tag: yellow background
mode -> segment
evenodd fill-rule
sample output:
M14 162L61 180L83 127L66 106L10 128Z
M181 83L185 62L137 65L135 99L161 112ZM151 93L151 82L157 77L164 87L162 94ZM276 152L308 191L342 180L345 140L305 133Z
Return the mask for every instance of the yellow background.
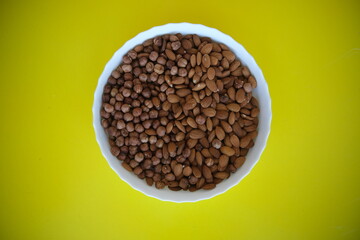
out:
M1 106L0 135L1 150L0 155L0 239L41 240L87 239L327 239L360 239L360 156L359 152L360 120L360 1L268 1L264 2L246 1L104 1L0 1L0 102ZM116 50L128 39L153 26L182 21L199 23L216 28L230 35L239 42L252 54L263 71L269 85L273 106L273 118L272 129L266 150L250 175L227 193L206 201L182 204L163 202L146 196L128 186L112 171L101 154L94 135L91 109L97 80L105 64Z

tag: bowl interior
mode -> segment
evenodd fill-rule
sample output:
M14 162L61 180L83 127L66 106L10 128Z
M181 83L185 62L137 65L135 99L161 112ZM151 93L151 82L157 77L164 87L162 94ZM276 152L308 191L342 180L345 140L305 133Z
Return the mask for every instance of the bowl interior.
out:
M257 162L265 147L270 130L271 116L271 101L267 84L261 70L258 66L253 58L242 46L229 36L215 29L198 24L182 23L168 24L152 28L139 34L127 42L117 51L106 65L99 79L94 98L93 113L93 124L95 129L96 137L101 149L102 153L111 167L121 178L135 189L142 192L147 195L153 197L166 201L181 202L192 202L210 198L222 193L226 191L241 181L251 170ZM100 123L100 112L103 88L107 80L111 73L120 63L124 54L130 50L135 46L150 38L169 33L195 34L212 38L214 41L226 44L236 55L241 61L243 65L247 66L255 77L258 84L257 88L253 91L253 95L258 99L260 108L258 134L254 147L250 149L245 162L242 167L238 169L236 173L232 174L228 179L217 185L216 189L210 190L200 190L195 192L183 191L174 192L167 189L158 190L154 186L150 187L145 182L123 168L120 161L111 154L107 136Z

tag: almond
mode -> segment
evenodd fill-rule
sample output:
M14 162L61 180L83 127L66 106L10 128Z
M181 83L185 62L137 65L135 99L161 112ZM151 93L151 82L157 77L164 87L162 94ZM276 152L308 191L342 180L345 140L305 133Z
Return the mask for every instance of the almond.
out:
M191 68L188 73L188 77L190 78L194 78L193 77L195 73L195 69L193 68Z
M199 189L203 187L205 183L205 178L200 178L196 184L196 189Z
M179 118L182 113L182 108L178 106L174 108L173 107L174 116L175 118Z
M185 82L185 78L181 77L177 77L175 78L170 82L175 85L184 84Z
M198 126L196 122L193 118L189 117L188 116L187 121L188 125L193 128L197 128Z
M230 99L234 101L236 98L236 93L234 88L232 87L230 87L227 92Z
M187 141L187 145L190 149L194 147L195 147L196 143L197 145L198 140L196 139L190 139Z
M234 53L233 53L230 51L223 51L222 54L231 64L235 59L235 57Z
M196 58L195 54L192 54L190 58L190 63L192 67L195 67L196 65Z
M180 97L174 94L169 94L167 99L169 99L167 100L171 103L178 103L180 101Z
M198 66L201 64L202 58L202 54L199 52L198 51L196 58L196 62Z
M216 126L215 128L215 132L216 136L219 140L223 140L225 137L225 133L223 129L219 126Z
M176 149L177 147L175 143L174 142L170 142L167 147L168 147L168 151L170 155L170 156L174 156L176 153Z
M210 184L206 184L201 188L205 190L210 190L215 188L216 186L216 184L212 183L208 183Z
M156 135L156 131L153 129L146 129L145 132L146 134L151 136Z
M207 73L208 78L211 80L213 80L215 77L215 69L213 67L209 67L211 68L208 68Z
M255 125L251 125L244 128L244 130L248 132L251 132L256 130L257 128L257 126Z
M176 181L170 181L172 182L168 182L168 186L170 190L178 190L176 189L180 190L182 189L178 187L178 184L180 184Z
M196 100L193 98L192 98L186 102L183 107L184 110L191 110L195 108L197 104Z
M218 170L218 171L222 171L226 169L227 166L229 161L229 157L226 155L221 155L219 159Z
M232 132L232 128L230 124L229 123L225 121L221 121L221 125L223 129L226 133L231 133Z
M203 54L210 54L211 50L212 52L213 45L210 43L209 43L205 45L201 48L200 52Z
M196 74L195 73L192 79L194 80L192 80L194 84L195 84L199 83L200 79L200 75Z
M218 159L221 155L220 151L219 150L214 148L215 147L211 147L210 146L209 151L213 157L214 158Z
M259 108L253 108L251 111L251 117L255 117L253 118L257 117L260 111L259 112Z
M229 63L227 59L225 58L223 58L221 62L221 66L225 69L228 69L229 67Z
M240 105L235 103L232 103L225 106L231 111L234 112L239 112L240 110Z
M251 135L249 135L249 134L241 138L240 143L240 147L242 148L246 148L250 142L252 138Z
M208 151L208 149L210 146L209 142L208 142L207 138L201 138L203 139L199 139L199 143L204 147L201 152L204 157L208 157L210 155Z
M198 92L192 92L192 95L194 99L195 99L197 103L200 103L200 98L198 94Z
M193 175L197 178L199 178L203 175L202 174L198 167L194 166L192 167L192 171Z
M235 150L233 148L226 146L222 146L220 149L221 152L226 155L229 156L229 157L234 155L235 154Z
M240 67L231 72L231 75L237 77L241 76L242 74L242 70Z
M168 134L172 131L174 124L171 122L169 122L166 127L166 133Z
M171 60L174 61L176 60L176 56L175 55L171 50L167 49L165 51L166 56Z
M231 112L229 115L228 121L230 125L233 125L234 124L236 120L236 116L234 112Z
M165 101L162 105L162 109L165 111L168 111L171 107L171 103L169 101Z
M178 41L179 40L178 36L174 35L170 35L169 38L170 41L173 42Z
M210 132L208 136L208 141L211 142L213 141L216 136L215 134L215 130L214 130Z
M223 180L224 179L216 178L215 178L213 182L215 185L221 183Z
M231 144L235 147L240 147L240 142L239 138L235 135L232 135L230 138L230 140Z
M202 57L202 61L201 61L202 63L205 68L209 68L211 63L210 60L210 58L208 54L204 54Z
M210 168L205 165L203 165L202 169L202 173L205 178L205 179L209 180L213 178L212 173L210 169Z
M206 122L206 126L208 131L212 131L213 127L213 124L210 118L207 118Z
M233 131L238 137L242 137L246 135L246 131L244 131L241 127L238 122L236 122L231 126L233 127Z
M241 167L244 163L246 159L244 158L246 157L239 157L235 159L234 164L233 164L235 168L237 168Z
M129 164L125 163L127 162L122 162L122 166L128 171L132 172L133 171Z
M198 166L202 166L203 161L203 157L201 153L200 152L196 152L195 155L196 162Z
M229 48L225 45L220 43L219 46L220 46L222 50L229 50Z
M186 50L188 50L192 48L192 44L191 41L190 41L187 39L182 39L181 42L182 47Z
M227 106L221 103L219 103L218 105L217 103L216 110L220 111L221 110L228 111L227 107L225 107Z
M217 92L218 90L217 86L215 82L215 81L207 79L205 82L207 87L213 92Z
M206 98L202 99L200 103L203 108L207 108L211 105L212 101L212 97L208 96L209 97L204 97Z
M220 77L224 78L229 76L231 72L228 70L222 72Z
M231 63L229 69L231 72L235 70L239 67L240 67L241 63L239 60L235 60L235 61Z
M246 91L244 92L250 93L252 91L252 87L250 83L249 84L248 82L244 84L243 89Z
M212 43L213 47L212 51L219 52L221 52L221 48L219 44L217 43Z
M180 176L182 174L183 168L182 164L176 164L173 170L175 176Z
M210 56L210 58L211 66L215 66L218 65L219 60L215 57L214 56Z
M175 121L175 125L176 125L178 129L184 133L186 133L185 127L182 125L180 121Z
M192 130L189 134L189 137L192 139L198 139L202 138L206 136L205 132L202 131L197 129Z
M242 73L247 79L250 75L250 72L248 68L249 67L244 66L243 68L242 66Z
M191 175L192 174L192 170L190 166L185 166L187 167L184 167L183 171L183 175L187 177Z
M251 139L253 139L257 137L258 133L257 131L254 131L247 134L250 135Z
M216 112L216 116L217 118L222 120L226 120L229 114L228 111L222 110Z
M236 102L240 103L244 102L246 98L245 97L245 93L244 89L239 89L236 93L235 100L236 98Z
M224 179L228 178L230 174L227 172L218 172L214 174L214 176L215 178Z
M221 80L217 80L216 83L219 90L220 91L222 91L224 87L224 85L222 81Z
M223 57L223 55L221 53L217 52L212 52L210 55L215 57L219 60L217 61L221 61Z
M206 84L202 82L197 84L191 89L194 91L199 91L205 88L206 86Z
M184 89L180 89L176 91L176 95L178 95L180 97L184 97L190 94L191 94L191 90L190 89L182 88Z
M251 76L248 78L248 82L251 84L252 88L256 88L257 87L257 83L256 79L252 76Z
M193 41L195 46L198 47L201 43L201 41L198 35L194 34L193 37Z
M208 117L214 117L217 113L215 109L211 108L204 108L203 111L204 115Z
M179 142L183 140L184 140L185 136L184 132L178 132L175 137L175 140Z

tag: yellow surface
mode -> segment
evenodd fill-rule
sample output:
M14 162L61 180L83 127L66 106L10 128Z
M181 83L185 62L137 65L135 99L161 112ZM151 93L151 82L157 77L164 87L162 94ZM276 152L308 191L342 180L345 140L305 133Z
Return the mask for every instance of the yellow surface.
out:
M0 1L0 98L1 110L0 139L1 143L0 160L0 239L40 240L91 239L281 239L360 239L360 156L359 152L360 118L360 1L286 1L278 2L232 1L184 1L177 1L34 1ZM224 194L209 200L196 203L178 204L160 201L146 196L134 190L121 180L109 167L101 154L94 135L91 109L97 80L109 58L126 40L153 26L182 21L200 23L216 28L234 37L255 57L268 82L273 103L273 124L267 147L258 164L241 183Z

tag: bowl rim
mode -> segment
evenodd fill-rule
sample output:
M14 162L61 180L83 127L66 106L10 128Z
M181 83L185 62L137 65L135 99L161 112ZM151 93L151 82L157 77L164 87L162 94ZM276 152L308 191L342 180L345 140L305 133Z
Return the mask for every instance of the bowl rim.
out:
M183 202L195 202L212 198L221 194L227 191L238 184L243 178L247 176L257 163L266 146L267 141L270 133L272 117L271 104L271 100L267 83L260 68L254 59L243 46L228 35L216 29L199 24L195 24L183 22L184 23L170 23L160 26L156 26L140 33L126 42L117 50L106 64L99 78L94 94L94 100L92 108L93 118L93 125L97 141L100 147L101 152L110 166L124 182L128 184L134 189L146 195L160 200L180 203ZM200 190L195 192L183 191L176 192L166 189L159 190L153 186L149 187L143 180L136 177L132 172L130 173L121 166L121 161L117 159L111 154L108 141L102 140L105 132L101 125L100 110L102 99L103 88L110 74L121 61L124 54L138 44L152 37L159 35L170 33L185 32L178 29L193 29L192 33L195 33L201 36L207 36L214 39L214 33L227 41L221 41L228 45L235 45L237 50L242 52L242 56L234 55L241 60L242 64L249 67L251 72L255 69L257 73L256 77L259 85L259 75L262 81L261 85L265 94L262 98L266 98L265 109L263 105L259 114L266 113L265 122L258 123L264 128L261 140L257 137L255 146L252 149L257 146L258 150L253 153L254 159L250 164L247 159L242 167L228 179L224 183L235 177L235 174L239 175L237 179L222 188L218 184L216 188L211 190ZM208 35L196 33L196 29L209 33ZM199 192L203 192L198 197L194 196ZM174 29L171 31L163 31L167 29ZM247 166L246 169L243 168L246 162ZM143 183L135 184L139 180ZM137 39L139 43L133 44ZM246 57L247 61L242 60ZM235 50L231 48L230 49L235 52ZM135 178L138 180L133 180Z

